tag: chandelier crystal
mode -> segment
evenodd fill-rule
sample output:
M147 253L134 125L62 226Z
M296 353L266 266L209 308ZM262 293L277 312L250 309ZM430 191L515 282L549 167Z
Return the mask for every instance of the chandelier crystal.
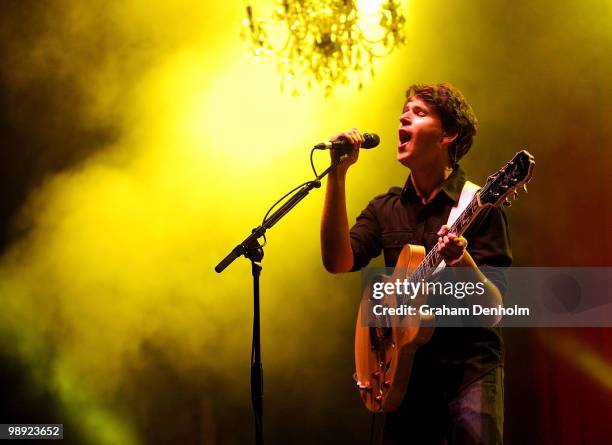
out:
M405 20L401 0L379 0L379 10L372 13L377 15L374 33L369 25L366 33L363 25L366 12L361 13L355 0L276 0L273 16L274 29L270 28L264 19L255 16L254 9L249 3L246 7L246 16L243 22L242 38L247 42L251 53L257 58L275 59L281 78L281 89L285 90L288 83L293 87L293 93L297 94L301 85L311 88L314 81L324 89L326 95L330 95L336 85L349 83L355 79L360 90L363 85L363 74L374 76L374 58L383 57L405 42L404 26Z

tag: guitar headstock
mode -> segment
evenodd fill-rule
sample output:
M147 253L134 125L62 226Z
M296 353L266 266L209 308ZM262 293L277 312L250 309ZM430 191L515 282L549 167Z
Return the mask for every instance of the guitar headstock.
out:
M479 204L484 205L488 205L499 206L500 204L509 205L510 203L508 196L512 193L516 199L518 192L518 188L522 186L526 192L526 184L531 180L533 169L535 165L534 157L527 150L522 150L517 153L511 161L510 161L496 173L488 177L487 182L478 193Z

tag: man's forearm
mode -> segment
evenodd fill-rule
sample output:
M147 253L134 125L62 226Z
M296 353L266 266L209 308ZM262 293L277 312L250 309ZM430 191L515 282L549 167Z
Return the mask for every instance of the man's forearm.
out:
M467 250L466 250L462 256L452 267L460 268L462 280L469 282L479 282L484 283L484 291L482 295L477 294L466 296L465 303L471 305L479 305L491 308L503 305L503 300L500 291L494 283L487 279L485 275L480 270ZM487 320L486 324L494 326L501 320L501 316L493 315Z
M348 220L346 208L345 179L345 173L331 172L328 178L321 224L321 249L323 264L328 271L334 273L347 272L351 270L353 266L353 256L350 241Z

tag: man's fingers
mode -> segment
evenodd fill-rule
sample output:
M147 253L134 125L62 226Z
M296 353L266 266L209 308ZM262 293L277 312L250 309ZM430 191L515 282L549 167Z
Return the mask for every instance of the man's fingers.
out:
M447 225L443 225L437 233L438 236L443 236L449 233L450 229L451 228Z
M455 264L463 255L466 251L467 241L464 237L459 237L454 233L449 233L449 225L443 225L438 233L439 236L437 245L437 249L445 259L448 265Z
M450 242L456 244L456 245L467 246L467 240L463 237L458 237L456 234L452 233L448 235L448 238Z
M365 140L365 139L362 133L360 132L355 128L356 129L352 129L355 131L356 138L357 136L357 140L359 143L360 146Z
M329 139L332 141L341 140L346 140L352 144L355 150L360 148L361 145L365 140L361 132L358 129L354 128L347 131L333 136Z
M356 149L360 147L361 143L363 143L364 139L362 134L355 127L348 132L350 139L349 139Z
M443 228L437 233L439 237L438 240L439 243L442 242L446 244L455 244L460 245L467 246L467 240L463 237L459 237L454 233L447 233L448 226L443 226Z
M449 251L458 252L462 251L466 248L468 243L466 239L462 237L458 237L451 235L448 236L440 237L439 236L437 246L438 244L438 250L445 249Z

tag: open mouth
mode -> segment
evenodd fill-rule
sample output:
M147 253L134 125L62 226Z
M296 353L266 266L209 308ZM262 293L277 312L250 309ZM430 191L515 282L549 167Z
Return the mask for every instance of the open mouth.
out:
M399 140L401 145L402 145L408 142L412 139L412 133L406 130L400 128L399 131Z

